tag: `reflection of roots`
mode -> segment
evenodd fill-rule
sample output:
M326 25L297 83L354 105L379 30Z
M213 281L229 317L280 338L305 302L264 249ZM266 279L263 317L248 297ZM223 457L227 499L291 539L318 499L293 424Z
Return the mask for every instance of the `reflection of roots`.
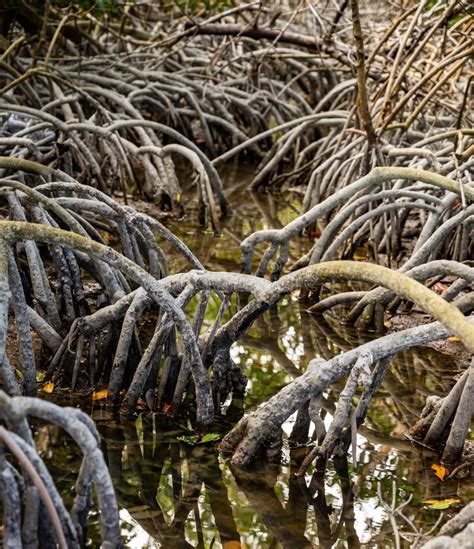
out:
M0 390L0 406L2 419L8 424L8 430L0 426L0 437L2 444L18 462L21 468L16 468L2 450L0 454L0 479L4 512L3 531L3 543L5 547L22 547L22 528L27 528L26 536L30 543L41 546L58 545L61 549L82 547L87 540L87 524L93 484L98 503L103 546L121 547L118 508L112 483L100 446L99 436L92 420L78 409L61 407L37 399L25 397L9 397ZM36 449L28 423L29 418L40 419L58 426L65 430L78 445L83 455L81 466L76 485L76 494L71 513L66 509L51 476Z
M377 339L327 361L321 359L310 362L306 372L283 389L254 414L243 419L226 437L221 444L221 451L233 454L232 461L240 465L247 465L258 456L264 455L274 433L278 431L289 416L309 402L307 428L311 419L316 425L317 446L309 452L300 469L301 475L315 458L324 462L333 454L344 455L354 441L357 430L364 420L375 392L381 384L389 366L391 358L397 353L415 346L446 337L450 334L441 324L435 323L406 330ZM444 446L443 460L450 464L458 461L462 453L472 414L472 386L467 385L472 376L472 365L461 378L441 405L436 407L434 420L429 416L420 420L426 433L428 421L431 428L425 436L425 443L432 445L442 443L446 438L443 433L457 408L454 418L448 431L449 435ZM326 432L320 413L321 395L332 385L346 376L347 381L339 396L332 422ZM352 401L354 397L359 401L354 409ZM422 432L422 427L417 427L417 433Z

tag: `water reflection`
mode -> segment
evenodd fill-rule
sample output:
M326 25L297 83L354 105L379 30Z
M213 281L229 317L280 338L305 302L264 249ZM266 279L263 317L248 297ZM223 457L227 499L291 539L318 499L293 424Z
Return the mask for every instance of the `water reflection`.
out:
M419 415L428 392L442 394L447 391L457 367L453 359L433 349L413 349L396 357L357 440L357 465L342 458L333 461L325 478L311 468L302 480L294 476L309 448L304 443L313 429L292 418L285 425L283 460L278 464L262 464L250 471L240 471L229 466L218 454L214 444L190 445L178 440L192 428L186 418L173 419L163 415L142 415L136 420L111 416L111 412L95 403L90 411L103 437L103 448L117 493L128 547L274 548L337 547L395 547L395 536L390 518L390 506L409 502L402 508L408 522L398 516L397 521L402 547L409 547L421 532L427 532L439 518L441 511L427 509L421 502L425 499L459 498L462 505L472 497L472 483L452 481L440 482L430 469L434 456L412 446L400 433ZM316 355L328 357L359 344L370 335L349 330L334 319L308 316L300 302L291 302L266 314L232 352L250 380L245 401L235 400L227 404L213 430L223 435L244 413L259 406L265 399L302 372L308 359ZM79 462L65 435L53 429L42 428L37 433L41 451L62 493L72 493L72 481ZM325 395L324 407L329 421L341 387L336 386ZM91 546L95 546L99 537L93 524L90 532Z
M439 482L430 468L434 457L403 438L402 434L418 417L428 394L446 395L460 366L450 357L428 347L402 353L395 358L381 388L373 399L370 412L357 437L357 464L342 458L333 460L325 477L310 468L304 478L294 476L308 450L307 442L315 430L303 413L284 424L283 458L279 464L262 464L250 471L240 471L230 467L218 454L214 443L192 446L178 440L192 428L187 418L173 419L165 415L142 415L135 421L114 416L98 403L81 406L97 423L121 509L123 534L130 548L276 548L334 547L365 548L396 547L391 509L405 504L395 519L401 547L410 547L440 519L456 511L456 506L446 511L428 509L422 502L426 499L458 498L461 506L473 498L474 486L469 480ZM355 330L340 322L341 315L319 317L306 314L307 303L294 297L283 301L266 313L232 349L233 358L241 367L249 380L244 401L236 399L224 405L213 431L222 435L245 413L254 409L303 372L309 360L316 356L328 358L359 345L376 335ZM290 201L277 208L271 194L241 201L233 218L223 227L220 239L204 233L194 222L176 225L178 233L210 269L239 271L238 243L250 232L266 227L279 227L295 216L295 205ZM51 427L40 427L37 432L41 453L67 502L80 462L65 433ZM333 387L324 396L325 421L330 421L342 384ZM294 257L301 257L311 243L307 238L293 240L291 250ZM90 547L98 547L97 522L91 521ZM206 327L213 323L215 315L210 307ZM175 271L181 268L180 258L176 258Z

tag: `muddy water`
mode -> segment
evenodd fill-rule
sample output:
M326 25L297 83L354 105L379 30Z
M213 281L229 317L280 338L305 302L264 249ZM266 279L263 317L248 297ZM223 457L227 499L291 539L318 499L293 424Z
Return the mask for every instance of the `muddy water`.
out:
M458 508L473 498L474 486L467 479L441 482L431 469L436 457L411 445L403 436L403 431L417 419L428 394L445 394L461 366L453 357L430 348L418 348L396 357L357 439L357 456L332 463L324 480L310 469L303 481L293 476L307 448L290 448L287 441L295 418L290 418L284 426L285 441L281 463L261 465L245 472L235 470L216 452L216 442L192 446L186 442L191 426L185 419L172 419L163 415L142 415L133 419L121 419L96 402L81 406L96 420L102 438L103 448L120 502L123 533L129 548L179 547L227 548L374 547L410 547L436 524L444 521ZM223 435L240 416L254 409L301 373L313 356L331 357L374 336L356 331L342 324L336 316L323 318L308 315L302 302L294 296L267 313L232 350L234 359L240 364L249 380L244 401L228 401L213 430L216 435ZM198 227L192 214L185 222L171 224L206 266L216 270L237 270L239 261L238 243L252 231L267 227L277 228L295 217L299 202L297 195L276 199L268 195L259 197L232 192L236 213L217 237ZM61 493L73 495L73 485L79 465L75 450L66 435L56 428L39 428L36 435L40 451L58 484ZM330 421L340 387L335 387L325 397L326 421ZM433 509L422 501L455 499L460 501L447 509ZM293 243L290 255L296 258L309 247L309 236ZM91 517L90 546L98 546L97 520ZM173 263L173 272L185 267L177 258ZM206 320L211 325L217 302ZM391 519L394 507L399 509L395 522Z

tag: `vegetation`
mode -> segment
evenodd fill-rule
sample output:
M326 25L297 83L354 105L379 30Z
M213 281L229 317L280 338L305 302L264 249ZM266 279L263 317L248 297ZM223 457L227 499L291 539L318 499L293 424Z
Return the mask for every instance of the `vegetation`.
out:
M347 455L357 464L357 437L367 421L390 427L376 409L371 420L370 409L389 382L397 354L448 338L462 343L464 372L438 394L427 395L422 417L413 418L407 436L412 443L435 454L433 465L440 480L472 469L473 449L468 437L473 412L474 354L474 188L472 184L473 130L469 109L472 12L460 0L388 3L383 7L363 1L294 2L186 1L167 2L63 1L7 2L0 10L0 351L0 482L3 489L3 546L80 547L87 543L94 484L104 547L122 547L114 478L122 478L121 468L103 459L96 426L86 413L47 402L65 393L91 395L131 421L137 412L188 421L182 441L196 447L222 439L218 447L250 499L259 505L261 490L246 481L246 468L264 460L280 462L283 442L304 450L293 455L292 469L311 502L333 463L345 487L344 508L352 508ZM297 369L282 351L277 338L278 310L293 297L316 319L337 318L374 336L328 356L305 332L305 368ZM273 319L262 344L292 377L257 410L243 415L248 373L236 359L236 346L249 346L251 326L265 326L264 313ZM37 419L62 427L80 447L82 458L70 511L34 444ZM215 240L227 233L242 271L203 258L176 228L176 221L196 212L202 233ZM472 504L442 527L448 538L427 543L462 544L474 522ZM243 213L247 197L253 196L265 218L264 225L244 216L242 234L232 234L229 222ZM262 197L290 197L291 216L282 223L261 206ZM399 548L401 508L380 498ZM318 517L319 544L330 547L337 537L323 519ZM237 175L241 199L235 200L228 173L244 166L249 176ZM172 523L160 527L171 535L185 517L177 513ZM295 414L292 433L284 438L283 425ZM345 516L348 539L355 525ZM415 543L427 541L417 529ZM302 531L297 543L309 544ZM213 484L203 471L203 484Z

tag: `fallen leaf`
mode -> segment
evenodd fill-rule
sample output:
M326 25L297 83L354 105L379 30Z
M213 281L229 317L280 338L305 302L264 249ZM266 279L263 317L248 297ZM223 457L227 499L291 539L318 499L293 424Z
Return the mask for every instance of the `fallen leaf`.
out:
M208 433L201 437L195 434L191 435L185 435L177 437L177 440L179 440L193 446L199 444L204 444L215 441L220 440L221 436L216 433Z
M168 403L164 403L163 408L163 412L166 414L171 411L172 407L172 405Z
M240 541L228 541L223 544L223 549L240 549L242 546Z
M437 464L433 464L431 467L432 470L434 470L435 474L440 480L444 480L444 479L449 472L449 470L445 467L441 465Z
M106 245L108 245L110 241L110 233L109 233L106 231L99 231L99 233L103 240Z
M193 446L198 442L199 438L199 436L197 435L185 435L177 437L177 440L184 442L189 445Z
M45 393L49 394L53 392L54 388L54 383L50 382L44 384L42 389L44 393Z
M447 285L439 282L433 285L434 289L440 292L443 292L447 290L448 289Z
M448 509L451 506L447 503L441 502L439 502L428 506L429 509L440 510Z
M92 393L92 399L93 401L106 399L108 395L108 389L105 389L95 392Z
M450 336L452 337L447 337L448 341L456 342L460 342L462 340L459 337L455 336Z
M205 434L199 441L199 444L204 444L206 443L215 441L220 440L221 436L219 434L215 433L207 433L209 434Z
M460 503L460 500L455 498L450 498L442 500L433 499L423 500L422 503L430 506L429 507L429 508L438 509L442 509L447 508L452 505L458 503Z

